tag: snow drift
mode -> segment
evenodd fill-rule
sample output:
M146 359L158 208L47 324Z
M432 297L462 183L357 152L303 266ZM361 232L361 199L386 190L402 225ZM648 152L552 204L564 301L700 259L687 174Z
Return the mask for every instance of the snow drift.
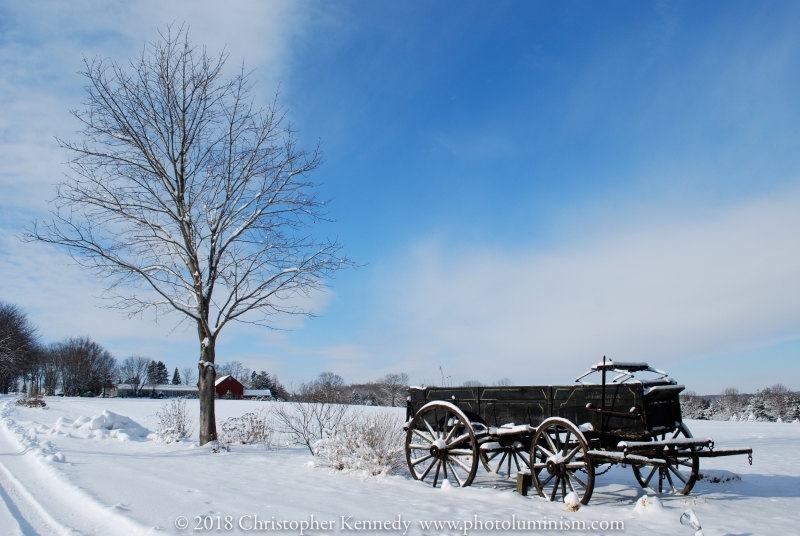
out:
M113 438L122 441L140 440L149 438L151 432L128 417L105 410L100 414L93 417L80 416L73 421L59 417L51 433L66 433L74 437L92 438L99 439Z

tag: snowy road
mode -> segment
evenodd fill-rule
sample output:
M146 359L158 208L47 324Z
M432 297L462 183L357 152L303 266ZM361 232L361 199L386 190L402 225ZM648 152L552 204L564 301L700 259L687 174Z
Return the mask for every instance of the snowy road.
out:
M305 534L347 534L341 530L341 516L353 516L351 520L402 520L411 522L408 534L463 534L463 530L425 528L422 521L523 519L622 520L627 534L690 535L694 533L678 523L681 513L690 506L697 512L706 536L796 534L795 512L800 511L800 461L794 455L800 443L800 424L690 421L689 426L696 435L713 436L720 447L754 447L754 466L748 466L746 456L703 460L701 468L731 471L741 476L741 480L719 483L699 482L690 496L661 495L663 507L641 512L633 508L642 491L636 484L630 469L618 466L598 478L592 502L572 515L562 504L516 495L512 481L481 472L471 488L433 489L403 476L365 477L314 467L307 450L295 448L270 451L248 446L236 446L229 453L215 454L187 443L166 445L146 440L123 441L107 436L90 436L59 424L82 416L91 417L106 410L127 416L151 430L155 428L155 414L163 401L106 399L48 399L48 410L17 408L0 398L2 409L0 428L0 534L189 534L202 516L220 517L299 520L314 518L337 521L337 530L307 530ZM221 400L218 404L218 421L261 407L265 403ZM179 516L186 516L191 526L183 531L174 528ZM235 527L214 533L247 533ZM608 531L586 531L579 534L614 534ZM268 534L299 534L290 530ZM468 534L490 534L474 530Z
M4 401L0 411L0 494L3 503L0 507L0 533L12 535L50 535L67 536L85 534L145 534L148 530L125 516L111 511L99 503L84 491L65 479L44 459L53 448L40 444L34 434L27 433L10 415L14 412L12 405Z
M11 473L1 461L0 463L0 496L3 502L0 506L0 527L2 527L2 533L10 536L23 535L48 535L53 534L66 535L75 534L72 530L54 520L46 510ZM3 449L2 458L7 460L13 458L14 454L9 454Z

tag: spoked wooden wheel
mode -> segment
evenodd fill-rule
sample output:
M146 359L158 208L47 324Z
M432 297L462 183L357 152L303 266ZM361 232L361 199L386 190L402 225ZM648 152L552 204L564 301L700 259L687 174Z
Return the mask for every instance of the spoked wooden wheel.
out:
M530 454L524 444L519 441L515 441L510 445L506 446L502 446L498 443L486 443L481 445L480 454L481 461L487 472L492 472L498 474L503 474L506 478L510 478L514 472L518 472L523 469L530 469Z
M454 404L441 401L434 401L423 406L409 424L406 439L406 454L408 466L414 479L430 482L434 488L442 481L447 480L453 485L463 487L471 484L477 471L479 456L476 440L468 419Z
M691 491L698 477L699 469L699 458L690 452L677 455L666 454L658 457L663 459L667 463L662 466L656 466L632 465L633 472L637 480L642 487L658 493L668 492L686 495ZM654 440L660 440L682 438L691 438L692 434L682 422L679 427L671 434L663 434Z
M588 455L588 445L582 433L569 421L562 418L554 417L545 420L537 429L531 449L532 475L533 483L539 495L553 501L559 496L562 501L568 493L575 492L582 504L587 504L592 495L594 483L594 467Z

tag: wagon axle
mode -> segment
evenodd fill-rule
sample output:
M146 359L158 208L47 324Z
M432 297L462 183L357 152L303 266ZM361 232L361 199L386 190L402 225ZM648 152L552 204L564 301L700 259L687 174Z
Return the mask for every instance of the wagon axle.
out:
M445 441L441 439L436 439L438 440L434 441L429 450L431 455L432 456L437 459L443 460L447 458L447 445Z
M566 474L566 465L562 462L558 462L551 460L553 459L548 459L546 464L546 468L549 474L553 475L556 474L562 475Z

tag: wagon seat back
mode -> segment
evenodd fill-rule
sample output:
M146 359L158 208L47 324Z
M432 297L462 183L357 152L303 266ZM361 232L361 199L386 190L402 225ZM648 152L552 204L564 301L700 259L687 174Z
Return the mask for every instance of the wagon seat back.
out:
M607 361L593 366L591 370L577 379L580 385L574 387L578 394L573 394L567 388L555 398L565 400L563 404L556 405L557 411L578 412L577 419L581 416L578 406L580 400L585 400L584 406L593 415L591 423L595 431L603 430L602 444L613 448L618 440L646 441L659 434L673 432L682 421L678 394L686 388L667 376L666 372L656 369L643 362L619 362ZM602 410L602 374L604 367L606 372L605 397L605 414ZM591 374L593 382L584 380ZM592 404L588 409L585 404Z

